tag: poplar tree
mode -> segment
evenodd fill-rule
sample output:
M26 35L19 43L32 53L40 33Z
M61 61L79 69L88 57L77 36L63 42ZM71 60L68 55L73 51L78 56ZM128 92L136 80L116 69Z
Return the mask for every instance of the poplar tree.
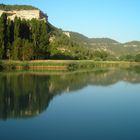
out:
M11 59L9 58L11 58L11 54L12 46L14 39L14 25L13 20L12 22L9 18L7 24L7 58Z
M49 42L48 39L47 26L46 22L42 21L40 25L40 32L39 45L39 49L40 57L41 59L45 59L47 56L47 51Z
M7 32L6 34L7 28L7 16L4 12L0 18L0 58L2 59L6 59L7 53Z
M30 22L30 27L31 25L30 29L31 27L31 32L32 36L31 34L32 37L31 37L33 45L33 59L38 59L39 58L38 55L39 57L38 53L39 45L40 31L40 21L39 21L36 19L32 19Z

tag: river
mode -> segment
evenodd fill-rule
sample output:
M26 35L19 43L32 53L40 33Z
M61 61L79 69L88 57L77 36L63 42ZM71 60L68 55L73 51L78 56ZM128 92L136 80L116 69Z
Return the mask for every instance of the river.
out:
M115 69L107 70L103 69L101 70L97 70L82 72L57 72L53 73L45 72L1 72L0 75L0 140L7 140L11 139L16 140L23 140L27 139L40 140L90 140L124 140L140 139L140 132L139 134L140 126L140 71L136 69Z

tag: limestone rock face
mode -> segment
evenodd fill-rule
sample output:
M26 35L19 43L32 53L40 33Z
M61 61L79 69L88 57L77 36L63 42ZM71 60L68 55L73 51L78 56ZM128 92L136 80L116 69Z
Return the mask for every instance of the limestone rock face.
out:
M0 16L4 13L6 13L8 18L12 20L14 20L15 17L18 17L22 19L29 20L33 19L34 18L40 20L47 20L47 16L44 16L42 12L39 10L18 10L8 11L0 10Z
M70 32L63 32L63 34L64 34L68 37L70 38Z

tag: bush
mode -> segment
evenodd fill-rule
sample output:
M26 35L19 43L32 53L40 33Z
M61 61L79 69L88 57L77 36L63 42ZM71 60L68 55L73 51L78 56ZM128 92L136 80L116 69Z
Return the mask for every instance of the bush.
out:
M4 70L10 71L11 70L15 70L16 68L16 64L12 63L8 63L4 65Z
M135 61L138 62L140 62L140 54L137 54L135 57Z
M78 65L75 63L70 63L68 66L68 70L71 71L77 70L78 69Z
M0 64L0 71L4 70L4 68L1 62Z

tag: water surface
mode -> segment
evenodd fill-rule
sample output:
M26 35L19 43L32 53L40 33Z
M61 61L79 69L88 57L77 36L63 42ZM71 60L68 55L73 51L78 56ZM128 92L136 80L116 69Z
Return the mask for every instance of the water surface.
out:
M9 73L0 73L0 139L5 140L13 139L18 140L32 139L35 140L47 140L45 139L54 140L78 140L76 139L85 140L119 140L140 139L140 132L139 134L140 126L140 75L139 71L133 70L97 70L99 71L86 72L53 74L33 72Z

